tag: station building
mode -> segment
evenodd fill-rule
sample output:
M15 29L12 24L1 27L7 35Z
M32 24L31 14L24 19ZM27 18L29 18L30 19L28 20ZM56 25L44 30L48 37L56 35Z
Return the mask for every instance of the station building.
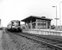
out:
M50 29L51 27L51 21L52 19L47 18L44 16L40 17L36 16L30 16L26 18L20 21L22 21L26 23L24 24L28 27L25 28L32 29Z

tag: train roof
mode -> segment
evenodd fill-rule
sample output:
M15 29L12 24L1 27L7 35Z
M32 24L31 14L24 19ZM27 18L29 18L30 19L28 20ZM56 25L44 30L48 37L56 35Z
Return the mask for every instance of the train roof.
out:
M13 20L10 22L21 22L18 20Z

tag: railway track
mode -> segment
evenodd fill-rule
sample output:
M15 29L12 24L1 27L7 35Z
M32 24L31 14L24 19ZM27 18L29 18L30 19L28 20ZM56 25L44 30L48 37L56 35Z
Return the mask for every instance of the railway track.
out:
M48 47L52 47L55 48L55 50L62 50L62 43L60 43L59 41L54 41L50 39L48 39L43 37L39 37L39 36L33 35L28 33L16 33L16 35L18 35L26 38L30 40L33 40L33 41L41 44L41 43L47 45ZM14 33L15 34L15 33Z

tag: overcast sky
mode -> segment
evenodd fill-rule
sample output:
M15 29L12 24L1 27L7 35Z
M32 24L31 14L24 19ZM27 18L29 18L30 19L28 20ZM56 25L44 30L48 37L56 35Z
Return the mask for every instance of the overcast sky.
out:
M56 8L53 8L52 6L57 6L57 17L60 18L60 14L59 14L59 2L62 1L62 0L0 0L0 17L2 21L2 24L3 26L7 26L8 23L12 20L21 20L31 15L34 15L34 16L40 16L41 17L41 16L46 16L47 18L52 18L53 20L52 20L52 24L55 24L56 22L54 18L56 17ZM60 25L60 21L58 20L58 23L57 24ZM60 7L62 7L62 2ZM61 8L61 13L62 13L62 8ZM61 15L62 16L62 15ZM62 19L62 18L61 18ZM62 21L62 20L61 20ZM62 23L61 24L62 24Z

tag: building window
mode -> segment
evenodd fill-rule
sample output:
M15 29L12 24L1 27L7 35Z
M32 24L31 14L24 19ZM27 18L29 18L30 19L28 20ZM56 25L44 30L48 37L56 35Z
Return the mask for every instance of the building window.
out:
M37 26L46 25L46 22L42 22L37 24L39 25Z

